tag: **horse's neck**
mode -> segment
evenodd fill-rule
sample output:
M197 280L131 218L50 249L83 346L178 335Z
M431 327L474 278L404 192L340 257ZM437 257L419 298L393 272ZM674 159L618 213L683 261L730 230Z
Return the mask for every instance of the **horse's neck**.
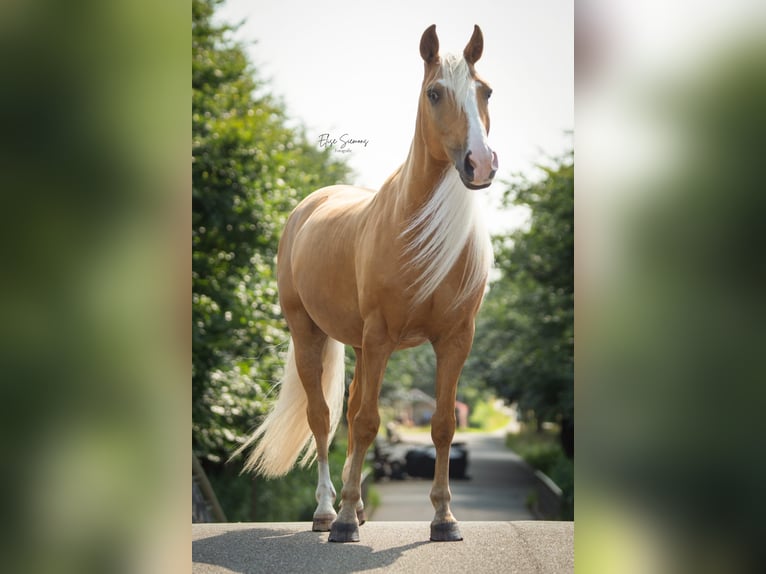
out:
M399 224L408 224L429 200L449 165L445 162L439 162L430 156L416 133L405 161L389 178L378 193L385 202L388 213L397 220Z

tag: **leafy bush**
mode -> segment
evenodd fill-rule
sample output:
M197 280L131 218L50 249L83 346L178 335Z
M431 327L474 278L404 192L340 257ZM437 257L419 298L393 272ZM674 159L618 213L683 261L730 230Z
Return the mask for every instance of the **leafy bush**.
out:
M289 213L301 199L319 187L343 181L350 170L327 150L319 150L290 119L279 99L269 94L267 85L258 78L241 45L231 39L231 27L214 23L215 0L193 0L192 7L192 391L193 449L202 461L222 462L243 440L273 400L272 388L282 365L280 350L284 349L289 336L280 312L274 268L279 236Z
M226 465L203 463L214 490L229 522L278 522L311 521L316 505L314 495L317 482L317 474L316 463L308 468L297 467L283 477L275 479L266 479L248 474L240 475L241 465L236 460ZM342 437L331 446L330 455L331 478L336 489L340 494L342 468L345 460L347 442Z
M506 438L506 445L519 455L531 466L547 475L562 491L562 509L560 518L564 520L572 520L574 516L574 462L565 455L559 441L558 433L552 432L535 432L525 431L517 434L509 433Z
M549 476L562 490L562 511L561 518L564 520L574 520L574 461L564 456L559 456L552 467Z
M192 450L200 460L229 520L301 520L312 517L316 469L297 470L280 480L269 481L238 475L242 464L223 462L243 441L275 399L274 382L278 379L288 338L286 326L280 315L274 270L279 236L287 217L298 202L315 189L345 180L350 170L327 151L309 143L301 127L288 116L279 98L272 96L248 60L242 45L232 40L231 26L215 24L214 11L220 0L192 0ZM340 472L343 453L334 449L341 462L333 462Z
M538 444L536 445L531 445L519 454L526 462L536 469L550 476L552 470L562 455L560 447L550 444Z

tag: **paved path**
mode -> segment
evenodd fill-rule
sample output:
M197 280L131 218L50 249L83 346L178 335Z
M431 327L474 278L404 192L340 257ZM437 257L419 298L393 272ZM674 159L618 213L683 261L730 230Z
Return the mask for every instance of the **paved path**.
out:
M504 446L505 431L489 434L457 433L453 442L466 442L468 450L468 479L450 479L453 515L460 521L492 521L531 520L535 518L526 507L527 496L534 489L535 479L529 467L514 453ZM381 495L381 503L371 516L372 521L431 521L434 512L429 496L432 481L428 479L408 479L376 482L375 487ZM403 434L404 442L430 443L430 434L426 433Z
M360 528L360 543L338 544L327 542L327 533L311 532L311 523L192 524L192 574L255 574L259 573L306 574L368 572L409 573L441 573L566 574L574 572L574 522L523 522L466 522L460 527L465 540L458 542L429 543L429 522L369 522Z

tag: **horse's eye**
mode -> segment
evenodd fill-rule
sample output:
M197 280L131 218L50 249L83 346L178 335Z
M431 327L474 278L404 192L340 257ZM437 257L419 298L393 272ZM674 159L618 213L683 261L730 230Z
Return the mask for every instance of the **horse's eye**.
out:
M492 96L493 90L490 88L489 87L486 91L486 96L485 96L487 100Z
M438 91L434 89L429 89L427 92L427 96L429 100L432 104L434 104L438 101L440 97Z

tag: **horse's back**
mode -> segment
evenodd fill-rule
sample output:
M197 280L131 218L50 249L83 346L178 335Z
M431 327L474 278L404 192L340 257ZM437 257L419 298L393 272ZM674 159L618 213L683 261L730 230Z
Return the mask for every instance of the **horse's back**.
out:
M349 217L367 204L375 192L368 189L346 185L333 185L316 190L303 199L290 214L283 236L289 237L303 227L310 218L313 222L322 221L328 218L341 219Z
M329 205L339 208L365 202L377 193L373 190L356 186L341 184L337 184L321 188L311 193L299 203L293 212L297 212L305 208L315 207L329 202Z

